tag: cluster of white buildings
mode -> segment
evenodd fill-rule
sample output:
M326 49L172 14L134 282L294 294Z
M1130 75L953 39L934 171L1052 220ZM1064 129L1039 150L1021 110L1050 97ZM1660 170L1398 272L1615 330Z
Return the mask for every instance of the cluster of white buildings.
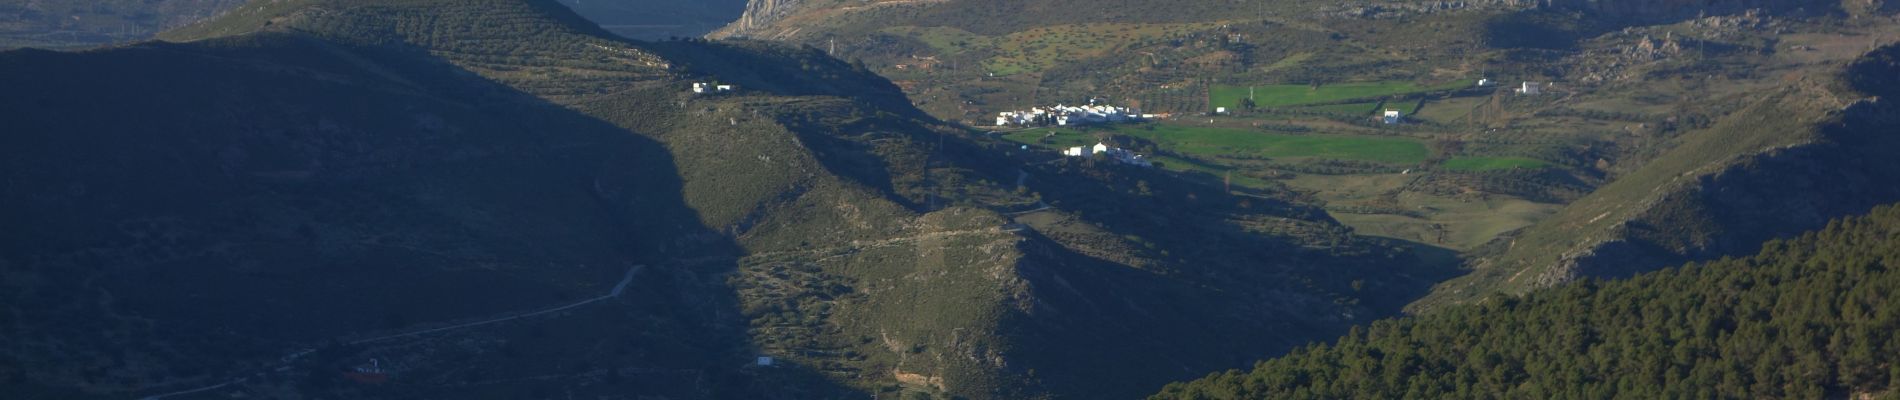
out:
M1140 114L1134 109L1104 105L1068 106L1060 104L1052 107L1038 107L1023 111L1007 111L998 113L995 126L1045 126L1050 125L1063 126L1085 124L1131 122L1155 118L1153 114Z
M701 82L696 82L692 84L691 92L695 94L720 93L730 92L734 89L733 85L717 85Z
M1092 156L1096 154L1104 154L1111 159L1122 163L1146 167L1153 167L1152 162L1144 156L1126 149L1112 147L1098 141L1097 145L1072 147L1062 152L1066 156L1077 157Z

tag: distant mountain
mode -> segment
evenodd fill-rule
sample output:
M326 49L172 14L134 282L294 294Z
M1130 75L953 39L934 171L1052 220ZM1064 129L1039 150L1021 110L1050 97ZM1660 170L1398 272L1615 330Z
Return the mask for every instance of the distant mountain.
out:
M160 32L212 17L252 2L248 0L16 0L0 3L0 48L32 47L49 48L82 47L149 39ZM745 0L672 1L668 0L560 0L559 2L618 35L642 40L658 40L674 37L699 37L740 18ZM253 7L262 7L274 2L267 0Z
M990 136L947 125L915 109L893 83L815 50L748 41L625 42L553 0L288 0L248 4L219 18L164 33L162 42L68 53L24 49L0 54L0 116L9 126L0 141L0 222L27 228L0 232L0 333L0 391L35 398L114 398L174 394L263 397L434 398L656 397L671 398L1090 398L1138 396L1169 382L1239 365L1392 313L1450 272L1406 247L1354 235L1295 192L1273 188L1232 192L1165 171L1016 151ZM688 90L696 81L737 86L730 94L696 95Z
M1840 219L1819 230L1768 243L1753 257L1706 262L1618 281L1585 280L1519 298L1501 296L1419 317L1379 322L1341 338L1337 343L1309 347L1282 358L1261 362L1249 371L1231 371L1168 387L1153 399L1511 398L1835 398L1886 399L1900 396L1900 369L1894 368L1900 351L1900 296L1900 208L1882 205L1866 215Z
M208 18L244 3L249 0L0 0L0 48L29 47L57 48L87 46L144 39L158 32Z

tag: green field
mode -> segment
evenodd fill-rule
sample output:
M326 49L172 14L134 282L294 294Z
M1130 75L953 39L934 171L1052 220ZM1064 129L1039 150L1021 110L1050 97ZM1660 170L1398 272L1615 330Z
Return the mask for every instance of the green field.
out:
M1307 85L1293 84L1284 84L1253 86L1238 86L1218 85L1210 90L1211 104L1216 107L1240 108L1241 99L1248 98L1250 87L1256 105L1263 107L1281 107L1393 95L1447 90L1470 86L1474 81L1459 80L1431 86L1405 81L1357 82L1322 85L1316 89Z
M1141 128L1121 129L1119 133L1151 140L1164 147L1183 153L1208 156L1226 155L1340 159L1370 161L1397 164L1415 164L1425 160L1429 153L1423 144L1414 139L1391 137L1336 135L1293 135L1269 133L1255 130L1156 124L1153 130Z
M1363 103L1357 103L1326 105L1299 108L1299 110L1305 110L1357 116L1363 116L1373 112L1375 108L1380 103L1376 102L1367 102Z
M1417 113L1423 103L1419 100L1414 99L1412 100L1406 100L1390 102L1387 102L1385 108L1401 111L1403 116L1412 116Z
M1461 171L1486 171L1516 169L1532 169L1548 167L1549 163L1533 159L1513 157L1460 157L1446 161L1442 165L1446 170Z
M1424 145L1416 139L1397 137L1340 135L1296 135L1272 133L1247 129L1192 126L1168 124L1126 125L1110 128L1099 128L1092 134L1066 128L1037 128L1005 134L1004 138L1010 141L1056 149L1097 143L1095 133L1128 135L1152 141L1169 150L1195 156L1252 156L1337 159L1369 161L1403 165L1423 162L1430 155ZM1046 136L1050 132L1056 132L1055 136Z

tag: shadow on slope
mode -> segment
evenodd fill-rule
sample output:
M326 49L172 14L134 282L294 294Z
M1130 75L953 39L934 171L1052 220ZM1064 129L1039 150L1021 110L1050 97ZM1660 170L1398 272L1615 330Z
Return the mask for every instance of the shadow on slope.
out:
M156 43L83 53L0 52L0 112L9 129L0 139L0 222L18 228L0 232L0 284L7 307L0 392L63 398L163 393L249 376L243 383L204 393L285 396L519 398L568 393L701 397L846 396L851 393L797 367L745 371L752 355L731 292L716 277L735 268L729 261L739 248L704 225L682 201L670 153L649 139L517 91L405 47L342 47L296 35L264 34L181 44ZM580 301L607 293L633 265L645 265L622 297L561 313L397 340L349 345L352 340L515 314ZM368 356L390 361L391 383L372 386L341 380L339 373Z

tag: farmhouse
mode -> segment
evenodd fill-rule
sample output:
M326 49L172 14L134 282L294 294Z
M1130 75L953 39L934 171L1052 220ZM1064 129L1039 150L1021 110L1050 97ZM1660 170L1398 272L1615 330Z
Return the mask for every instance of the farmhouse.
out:
M731 89L731 85L712 85L712 83L698 82L693 82L693 95L705 95L705 93L728 93Z
M1062 153L1066 156L1075 157L1091 156L1097 154L1104 154L1110 158L1121 163L1146 167L1153 167L1152 162L1144 156L1125 149L1112 147L1099 142L1093 146L1078 146L1069 148Z
M1521 87L1516 89L1516 92L1520 94L1531 95L1539 94L1543 85L1537 82L1530 82L1526 81L1521 84Z
M694 82L691 87L691 92L695 94L720 93L725 92L730 92L734 90L734 85L717 85L701 82Z
M1402 115L1401 111L1388 109L1384 111L1383 118L1383 122L1386 124L1396 124L1402 121Z

